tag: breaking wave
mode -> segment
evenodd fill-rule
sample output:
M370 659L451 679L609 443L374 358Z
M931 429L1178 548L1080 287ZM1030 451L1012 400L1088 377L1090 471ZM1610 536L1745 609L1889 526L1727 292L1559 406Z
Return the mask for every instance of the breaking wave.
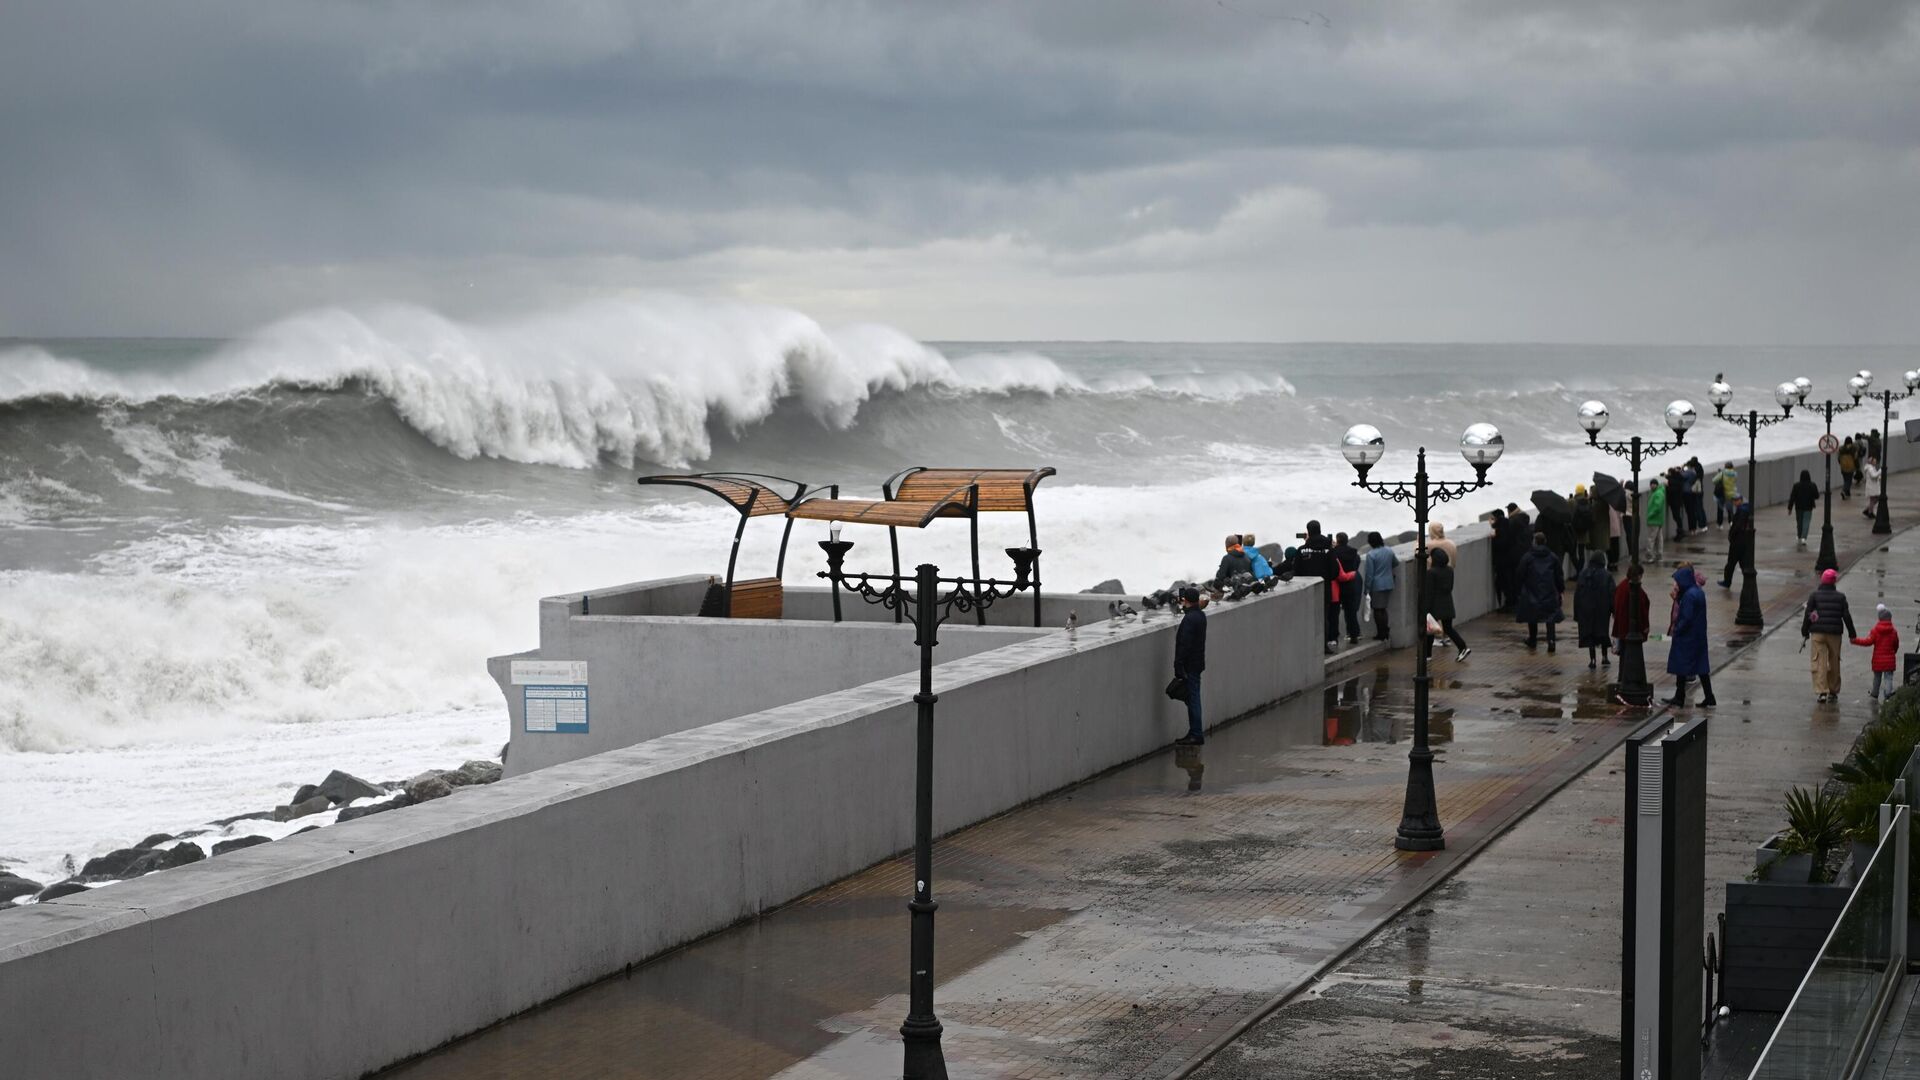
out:
M433 444L462 459L485 458L584 469L605 461L628 467L638 460L679 467L711 456L715 431L738 434L785 409L795 409L833 430L850 428L864 405L883 394L959 397L1150 395L1231 401L1254 395L1291 395L1292 387L1281 377L1119 371L1077 376L1038 352L979 353L952 358L888 325L865 324L830 330L799 312L772 307L654 295L641 300L605 301L499 324L463 324L422 308L393 306L365 313L329 309L295 316L227 345L189 366L167 371L110 372L30 346L0 353L0 406L120 408L158 403L220 405L239 399L353 391L387 407Z

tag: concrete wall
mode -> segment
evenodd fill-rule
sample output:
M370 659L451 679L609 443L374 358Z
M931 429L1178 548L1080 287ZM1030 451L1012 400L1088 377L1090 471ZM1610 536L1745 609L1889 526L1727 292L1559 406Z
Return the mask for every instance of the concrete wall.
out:
M910 845L915 676L898 676L529 773L406 810L363 819L0 916L0 1037L8 1075L240 1079L352 1077L430 1048L861 869ZM936 827L944 832L1010 808L1164 745L1184 728L1183 707L1163 697L1177 619L1164 613L1034 637L939 666ZM1297 647L1318 635L1319 603L1312 588L1291 588L1214 610L1205 693L1215 723L1280 699L1322 679L1322 654Z
M919 653L911 626L888 623L848 624L665 616L597 614L601 605L589 602L594 614L542 620L542 646L531 652L489 659L488 668L508 702L510 725L506 775L516 775L717 721L844 689L918 669ZM536 659L587 661L589 680L589 724L585 734L525 731L522 688L510 682L513 660ZM1040 629L943 626L937 656L941 662L961 658L1048 632Z

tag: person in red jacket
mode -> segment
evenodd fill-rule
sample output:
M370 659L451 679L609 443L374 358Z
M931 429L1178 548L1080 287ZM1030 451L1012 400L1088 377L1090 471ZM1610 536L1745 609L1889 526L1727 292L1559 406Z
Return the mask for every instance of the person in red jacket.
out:
M1884 603L1877 606L1877 620L1866 636L1853 638L1853 644L1860 646L1870 646L1873 650L1871 663L1874 679L1870 697L1876 700L1882 698L1882 685L1884 680L1885 695L1891 695L1896 687L1894 675L1900 646L1899 634L1893 623L1890 610Z

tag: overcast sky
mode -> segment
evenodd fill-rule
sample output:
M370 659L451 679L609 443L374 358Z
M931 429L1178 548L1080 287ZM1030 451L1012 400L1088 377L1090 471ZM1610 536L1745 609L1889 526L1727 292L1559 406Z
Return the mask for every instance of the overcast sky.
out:
M312 306L407 301L482 320L642 289L737 297L792 306L825 322L882 320L925 338L1920 343L1920 0L1373 0L704 0L688 1L17 0L0 13L0 334L229 334Z

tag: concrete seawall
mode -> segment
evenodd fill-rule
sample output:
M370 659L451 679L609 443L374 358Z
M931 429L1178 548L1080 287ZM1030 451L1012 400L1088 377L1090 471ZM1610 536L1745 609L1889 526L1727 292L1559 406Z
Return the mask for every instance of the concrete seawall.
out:
M440 1044L825 884L904 849L910 843L914 675L901 673L567 762L400 812L380 815L0 915L0 1057L9 1076L354 1077ZM1181 707L1163 698L1175 619L1164 614L1061 631L1006 633L1011 643L958 657L959 632L942 637L935 825L943 832L997 813L1164 745L1185 726ZM1216 723L1318 683L1323 672L1319 586L1296 582L1268 595L1212 609L1206 697ZM1462 557L1455 598L1463 619L1491 608L1485 527L1455 530ZM1410 641L1415 625L1406 545L1394 619L1396 644ZM1764 465L1755 494L1768 500L1771 469L1795 478L1803 455ZM1896 445L1895 464L1910 467L1913 448ZM606 616L653 616L655 612L613 609Z

